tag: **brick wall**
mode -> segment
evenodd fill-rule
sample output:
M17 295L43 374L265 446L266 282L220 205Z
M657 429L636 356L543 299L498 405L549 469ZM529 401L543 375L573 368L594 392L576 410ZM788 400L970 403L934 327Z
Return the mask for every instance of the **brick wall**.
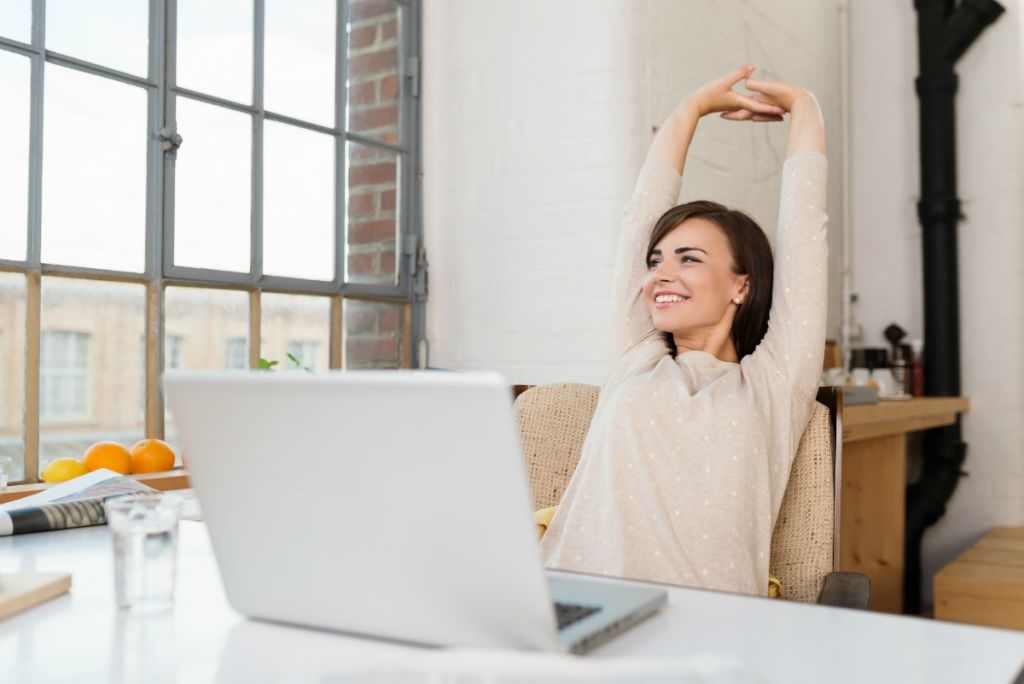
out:
M372 368L385 369L398 368L403 364L400 356L402 335L403 305L373 301L346 299L344 313L346 330L345 347L345 368Z
M399 143L401 89L399 27L401 7L388 0L353 0L349 2L348 111L348 130L374 139L392 143ZM399 160L394 153L350 142L347 147L348 187L348 281L361 283L392 284L396 283L396 236L399 211L398 200ZM394 305L350 301L346 309L346 362L349 367L396 367L401 334Z

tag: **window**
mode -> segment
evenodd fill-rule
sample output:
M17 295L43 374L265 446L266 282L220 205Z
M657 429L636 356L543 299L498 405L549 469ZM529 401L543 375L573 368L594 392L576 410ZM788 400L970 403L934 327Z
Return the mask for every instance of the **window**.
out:
M164 362L164 371L179 370L183 368L183 337L179 335L165 335ZM143 336L140 342L140 380L142 381L139 394L140 404L140 410L145 413L145 396L146 392L145 381L146 340Z
M245 369L249 369L249 356L247 340L243 338L231 338L226 341L226 355L225 368L234 370Z
M47 331L40 336L40 357L39 414L42 421L56 421L62 419L88 417L88 377L89 335L84 333Z
M318 343L315 341L290 341L287 346L289 356L294 358L297 362L298 366L289 358L289 365L291 369L306 368L313 371L317 370Z
M164 370L179 370L184 368L184 338L180 335L165 335L164 363Z
M128 3L25 0L0 23L0 265L0 277L20 278L24 292L2 345L24 340L28 353L2 368L5 385L0 451L18 451L14 471L35 482L45 458L74 454L100 432L125 443L141 435L175 440L172 415L165 414L159 374L179 368L251 368L265 350L285 368L285 349L312 370L417 366L426 280L419 211L419 0L138 0ZM96 424L72 434L59 426L91 421ZM124 321L117 314L122 299L132 314ZM94 308L75 311L76 296Z

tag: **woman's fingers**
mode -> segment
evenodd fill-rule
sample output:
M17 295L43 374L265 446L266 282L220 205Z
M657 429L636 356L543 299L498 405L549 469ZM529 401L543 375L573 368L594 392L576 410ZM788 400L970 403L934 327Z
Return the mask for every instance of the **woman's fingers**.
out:
M779 81L764 81L748 77L745 84L747 89L761 94L761 100L777 105L789 112L792 107L793 103L802 89L792 84Z
M756 113L743 109L722 113L721 118L734 121L773 122L781 122L785 120L782 115L772 114L764 114Z
M765 114L780 115L786 112L784 108L773 103L739 93L735 93L737 104L744 108L756 113Z
M753 116L753 112L745 109L740 109L733 111L725 112L721 114L721 118L729 120L738 121L750 120Z
M748 78L756 68L755 64L751 63L738 68L720 79L725 82L727 88L731 88L741 81Z

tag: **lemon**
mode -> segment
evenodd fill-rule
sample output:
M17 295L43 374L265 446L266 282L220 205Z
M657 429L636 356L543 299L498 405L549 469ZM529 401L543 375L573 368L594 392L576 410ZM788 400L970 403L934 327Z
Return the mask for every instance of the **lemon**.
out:
M79 460L71 458L58 458L49 463L42 473L42 480L47 483L62 482L87 474L88 470Z

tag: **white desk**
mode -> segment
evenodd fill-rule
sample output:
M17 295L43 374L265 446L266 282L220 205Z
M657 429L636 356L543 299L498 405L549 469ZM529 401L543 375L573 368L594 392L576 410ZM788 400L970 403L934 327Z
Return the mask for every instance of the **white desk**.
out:
M177 600L172 612L139 616L115 610L112 559L107 527L0 538L0 572L37 571L70 571L73 575L72 592L0 623L0 679L4 684L60 682L239 682L320 681L355 658L378 657L394 661L423 650L376 641L248 621L227 605L203 522L181 522ZM703 653L733 656L762 681L773 684L836 682L960 682L1008 684L1024 663L1024 633L952 624L926 620L673 588L666 609L586 657L600 659L625 657L683 658Z

